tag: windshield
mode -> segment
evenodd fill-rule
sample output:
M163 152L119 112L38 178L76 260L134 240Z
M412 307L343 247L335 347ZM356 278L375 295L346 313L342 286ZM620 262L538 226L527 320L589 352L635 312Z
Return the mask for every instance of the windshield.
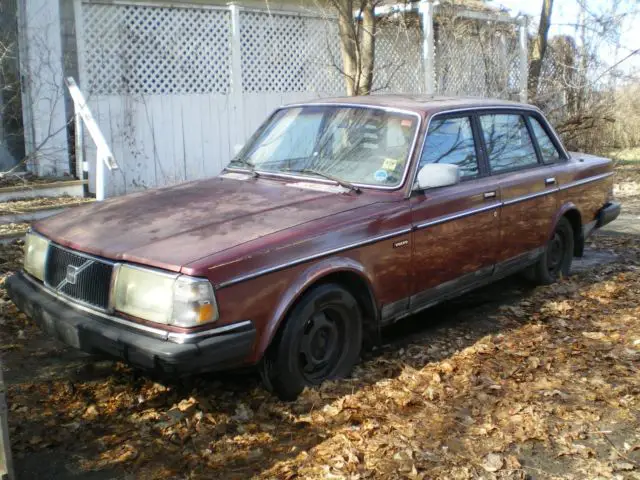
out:
M320 178L320 174L328 175L345 182L375 186L394 187L401 183L418 122L414 115L363 107L317 106L310 105L279 110L255 135L231 163L231 167L250 168L267 173L285 173Z

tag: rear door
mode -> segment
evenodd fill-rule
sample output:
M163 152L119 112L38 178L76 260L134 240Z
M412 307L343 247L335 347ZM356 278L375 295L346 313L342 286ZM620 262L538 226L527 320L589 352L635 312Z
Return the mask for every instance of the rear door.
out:
M428 163L446 163L459 165L462 181L457 185L422 191L414 191L411 198L411 206L413 229L413 294L410 301L410 307L415 310L429 305L452 293L461 291L490 276L493 272L499 240L499 215L500 201L496 178L489 177L479 146L478 128L472 113L436 116L431 121L421 156L418 169Z
M502 202L500 226L500 247L496 260L496 273L507 273L512 270L517 270L529 263L533 263L547 243L553 220L558 207L557 202L558 185L553 166L544 164L540 150L532 135L532 129L525 112L515 110L487 112L479 113L479 125L482 132L482 141L491 175L498 181Z

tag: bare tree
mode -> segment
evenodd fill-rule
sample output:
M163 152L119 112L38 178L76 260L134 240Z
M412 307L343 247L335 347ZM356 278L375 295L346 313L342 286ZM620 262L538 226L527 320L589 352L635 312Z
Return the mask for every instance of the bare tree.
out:
M549 31L551 24L551 20L553 8L553 0L543 0L539 26L537 34L533 41L532 45L531 58L529 72L529 89L531 97L535 97L537 93L543 63L547 48Z
M16 39L7 39L0 30L0 149L4 150L5 161L0 165L0 178L20 176L27 166L35 170L39 161L63 158L63 164L53 164L53 170L44 174L59 175L59 171L68 168L67 148L65 134L71 122L66 117L61 120L56 117L54 111L56 106L64 102L64 85L61 79L54 78L51 74L51 60L55 54L46 46L46 37L35 35L31 37L31 41L40 47L41 55L37 57L33 68L29 68L25 65L18 71L18 56ZM23 88L31 88L31 97L34 102L40 102L49 107L42 110L45 114L38 118L41 130L38 139L31 144L27 152L25 146L25 132L23 116L22 93Z
M351 96L356 95L368 95L372 89L375 52L376 19L374 12L375 4L373 0L361 0L358 5L352 0L329 0L338 15L339 36L343 63L342 73L345 79L347 94Z
M632 23L639 13L630 3L618 0L603 4L595 1L579 0L580 14L577 22L561 25L574 28L575 36L559 36L548 39L547 49L535 86L536 95L532 97L537 105L547 112L571 150L591 151L608 154L615 149L639 146L640 120L633 110L638 104L633 100L640 79L626 65L640 53L636 46L623 45L622 33L625 22Z

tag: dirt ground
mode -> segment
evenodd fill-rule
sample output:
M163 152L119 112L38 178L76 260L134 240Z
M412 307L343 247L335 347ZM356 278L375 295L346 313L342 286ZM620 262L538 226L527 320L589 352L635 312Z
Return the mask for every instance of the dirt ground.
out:
M113 361L81 354L45 337L0 291L0 345L8 388L10 431L18 479L213 479L273 478L372 479L480 478L489 479L640 479L640 237L627 228L640 213L640 165L620 169L616 193L623 200L629 219L592 238L584 260L576 262L573 275L554 286L532 289L514 277L417 315L384 332L385 345L366 354L351 378L306 391L296 403L279 402L263 390L253 371L168 382ZM19 268L22 247L15 245L0 247L0 270L4 275Z

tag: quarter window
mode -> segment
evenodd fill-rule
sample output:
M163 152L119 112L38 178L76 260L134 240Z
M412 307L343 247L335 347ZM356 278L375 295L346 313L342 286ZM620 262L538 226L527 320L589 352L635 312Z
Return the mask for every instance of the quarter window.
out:
M550 164L557 163L562 159L555 145L539 121L534 117L529 117L533 131L541 151L544 164Z
M442 163L459 165L461 178L473 177L478 175L479 169L470 117L458 118L436 119L431 122L420 162L420 167L430 163Z
M490 167L493 172L505 171L535 165L539 162L523 116L511 114L497 114L495 115L484 115L480 117L481 125L486 146Z

